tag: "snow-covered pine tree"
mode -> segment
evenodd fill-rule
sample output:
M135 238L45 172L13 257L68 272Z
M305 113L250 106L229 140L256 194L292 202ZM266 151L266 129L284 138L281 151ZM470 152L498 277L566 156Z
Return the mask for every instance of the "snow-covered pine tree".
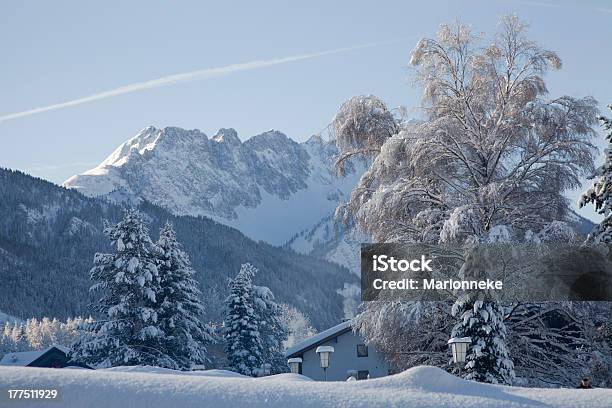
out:
M25 337L30 347L35 350L43 348L43 341L42 324L35 318L31 318L26 321L25 330Z
M159 325L166 335L162 347L168 355L172 357L180 369L188 369L195 365L201 365L208 362L205 344L212 342L212 328L201 320L204 310L201 299L201 294L187 255L181 248L171 224L166 223L160 231L159 239L157 243L158 252L158 269L160 280L161 291L159 295L160 305L158 316Z
M254 376L258 374L263 362L261 335L258 326L260 319L255 308L252 278L256 270L251 264L247 263L242 265L240 270L236 277L229 282L230 293L226 301L225 333L225 349L230 368L235 371L245 375Z
M600 115L599 119L606 133L606 138L608 145L604 151L605 155L604 163L594 171L592 185L581 196L579 203L580 208L592 203L598 213L604 215L604 219L594 227L586 239L586 243L600 244L612 244L612 119ZM607 312L602 322L598 322L596 347L591 357L590 377L595 377L601 386L612 386L612 356L610 352L612 348L612 336L610 336L612 324L612 309L609 302L588 302L584 305L602 306L607 304ZM608 109L612 110L612 105L608 105Z
M105 228L105 232L115 250L113 253L97 253L94 258L95 266L91 269L90 276L95 283L89 290L102 294L94 309L99 315L96 320L83 326L86 332L73 343L71 355L75 359L99 367L107 367L123 365L152 365L173 368L178 368L176 362L164 352L160 345L165 335L159 326L158 315L159 306L157 297L160 291L160 286L154 246L150 239L147 227L138 211L131 209L126 211L123 220L116 224Z
M26 320L26 324L5 322L4 326L0 328L0 358L4 353L44 349L52 345L68 345L72 343L77 336L77 327L84 323L90 323L92 318L85 320L79 317L75 318L69 318L65 323L53 318L44 317L40 320L34 318ZM12 334L16 326L15 336Z
M0 330L0 359L5 354L11 352L18 351L14 349L14 345L11 337L12 331L12 327L8 321L6 321L3 327L1 332Z
M592 177L595 179L592 184L581 196L579 200L579 207L581 208L588 204L593 204L597 212L605 216L603 220L595 226L587 238L587 242L594 243L612 243L612 149L612 119L601 116L600 119L604 128L607 132L606 139L608 142L608 146L605 150L605 161L600 167L596 169ZM607 106L612 110L612 105Z
M485 291L470 291L460 296L453 305L452 315L459 320L452 331L451 337L471 337L471 343L467 351L465 367L461 374L464 378L481 382L511 384L515 376L513 363L506 347L506 327L503 319L505 314L503 306L490 297ZM483 254L478 247L471 247L467 252L464 263L459 274L461 279L469 280L482 279L484 275L483 271L486 266Z
M264 364L270 364L270 374L276 374L288 371L288 369L283 352L283 345L286 341L288 337L288 328L282 318L283 311L280 305L276 303L272 291L267 287L253 285L254 301L256 312L260 319L259 324L259 330L261 338L262 348L262 357Z
M25 328L23 324L15 322L12 329L10 338L13 344L14 351L18 351L29 350L28 345Z

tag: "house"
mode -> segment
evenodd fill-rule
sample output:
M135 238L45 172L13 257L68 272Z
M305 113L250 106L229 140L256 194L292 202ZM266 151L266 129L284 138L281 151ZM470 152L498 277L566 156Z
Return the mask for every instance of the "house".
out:
M69 348L58 345L54 345L43 350L7 353L0 361L0 366L40 367L55 368L62 368L70 366L89 368L89 367L83 364L71 361L68 356Z
M370 346L366 345L361 337L352 331L350 319L315 335L289 348L286 352L286 356L295 368L293 371L316 380L339 381L344 381L353 376L358 380L385 376L389 374L389 366L385 361L381 353ZM318 350L327 350L330 345L334 350L329 356L329 366L325 372L321 366L320 356L316 352L317 348L322 347Z

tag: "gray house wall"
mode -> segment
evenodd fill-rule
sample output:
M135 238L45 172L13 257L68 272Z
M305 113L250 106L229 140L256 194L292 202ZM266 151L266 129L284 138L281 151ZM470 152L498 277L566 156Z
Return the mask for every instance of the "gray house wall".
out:
M368 357L357 357L357 345L364 344L363 340L351 331L348 331L336 337L316 345L329 346L334 347L335 351L330 356L329 368L327 368L327 381L345 381L349 376L350 371L358 371L367 370L371 379L388 375L389 368L381 354L371 347L368 347ZM316 346L302 352L301 356L303 360L302 367L302 374L315 380L324 381L324 372L320 365L320 359L316 352Z

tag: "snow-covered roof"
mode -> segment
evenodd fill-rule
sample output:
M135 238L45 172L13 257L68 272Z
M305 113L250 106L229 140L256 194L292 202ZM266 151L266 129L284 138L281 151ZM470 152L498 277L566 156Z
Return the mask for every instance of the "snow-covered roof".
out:
M0 361L0 365L7 366L27 366L45 354L49 351L55 348L67 354L69 353L69 348L62 346L58 345L54 345L42 350L31 351L21 352L17 352L7 353Z
M307 350L313 348L338 335L351 330L351 321L348 320L341 323L300 342L289 348L287 350L285 354L288 357L295 357Z

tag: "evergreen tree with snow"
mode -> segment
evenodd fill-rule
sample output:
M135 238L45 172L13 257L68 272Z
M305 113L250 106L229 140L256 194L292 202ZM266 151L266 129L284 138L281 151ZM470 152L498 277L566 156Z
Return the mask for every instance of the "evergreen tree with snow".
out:
M158 267L161 291L159 297L161 303L158 315L159 325L166 335L163 341L163 347L166 353L174 359L180 369L188 369L195 365L201 365L208 362L205 344L212 342L212 328L201 320L204 310L201 299L202 294L198 288L198 284L194 277L195 272L191 267L188 256L181 248L171 224L167 223L160 231L159 239L157 243L158 253Z
M261 337L262 349L262 357L264 364L269 364L270 374L282 373L287 371L287 366L283 346L288 337L288 328L282 317L283 310L281 306L275 302L274 296L272 292L268 287L260 286L253 286L256 313L260 319L258 326Z
M21 335L20 331L14 331L18 326L16 322L12 324L6 321L2 330L0 340L0 358L5 354L12 352L20 351L24 351L23 349L19 349L17 344L15 343L14 339L17 339L20 343L21 339Z
M165 337L158 318L160 282L154 245L150 239L147 227L138 211L132 209L125 212L124 219L117 224L105 227L105 232L115 250L111 253L97 253L94 258L94 266L90 272L90 277L95 283L89 290L102 294L94 308L99 315L97 320L84 325L85 333L73 343L71 355L74 359L98 367L108 367L124 365L153 365L177 369L177 363L165 353L161 346Z
M255 376L259 374L263 363L262 342L259 327L260 317L254 303L254 291L252 280L256 270L251 264L247 263L242 265L238 275L229 283L230 293L226 301L225 334L225 352L231 369L244 375Z
M0 329L0 358L4 353L45 349L52 345L70 345L78 335L77 328L84 323L90 323L94 320L90 318L86 320L80 317L74 318L69 318L65 323L55 319L44 317L40 320L33 318L27 320L25 324L19 323L12 324L8 322L5 323L3 329Z
M11 331L10 338L13 344L14 351L18 351L29 350L25 328L23 324L15 322Z
M452 314L458 321L452 331L451 337L471 337L471 344L468 348L466 357L465 368L461 373L464 378L481 382L511 384L515 376L513 363L506 347L506 327L504 321L504 307L485 292L479 291L470 291L458 297L452 308ZM472 247L468 252L464 263L460 271L460 279L471 280L482 279L485 266L483 254L477 247Z
M43 346L43 338L42 327L41 323L35 318L26 320L25 331L25 337L29 346L33 349L41 349Z
M597 212L605 217L599 224L595 226L587 238L587 242L594 243L612 243L612 162L612 120L601 115L600 120L604 128L607 132L606 139L608 142L608 146L605 150L605 161L600 167L596 169L592 177L595 179L591 186L581 196L579 203L580 208L588 204L593 204ZM607 106L612 110L612 105Z

